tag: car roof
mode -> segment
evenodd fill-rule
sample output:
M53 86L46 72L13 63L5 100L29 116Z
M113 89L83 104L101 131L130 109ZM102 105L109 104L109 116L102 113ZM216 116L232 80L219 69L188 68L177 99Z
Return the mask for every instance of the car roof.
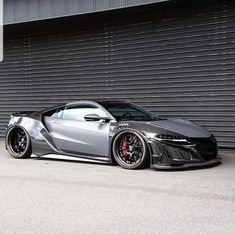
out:
M67 103L66 105L70 105L84 103L99 104L103 106L105 106L109 104L127 103L129 102L118 100L99 100L95 101L91 100L78 100L80 101L75 101Z

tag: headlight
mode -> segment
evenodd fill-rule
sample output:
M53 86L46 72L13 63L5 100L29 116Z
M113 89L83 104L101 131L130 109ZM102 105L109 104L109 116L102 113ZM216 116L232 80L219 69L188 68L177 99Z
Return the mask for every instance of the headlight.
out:
M164 141L179 142L188 142L187 139L181 136L170 135L160 134L158 135L156 135L155 138L156 139L160 141Z

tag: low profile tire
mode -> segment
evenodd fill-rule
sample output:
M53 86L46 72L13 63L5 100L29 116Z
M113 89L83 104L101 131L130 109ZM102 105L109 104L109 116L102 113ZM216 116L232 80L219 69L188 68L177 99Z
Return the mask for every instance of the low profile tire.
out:
M126 169L138 169L146 167L149 161L149 155L146 143L140 134L132 130L127 130L119 133L115 138L113 142L112 149L113 155L117 163L122 167Z
M25 159L30 157L32 153L32 149L29 135L27 132L27 131L20 127L14 127L8 131L6 138L6 147L10 155L15 158L20 159Z

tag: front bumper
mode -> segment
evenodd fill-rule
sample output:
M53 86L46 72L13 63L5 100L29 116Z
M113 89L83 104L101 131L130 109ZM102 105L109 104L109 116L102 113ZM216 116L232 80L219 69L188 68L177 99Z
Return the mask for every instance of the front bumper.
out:
M212 135L210 138L195 139L191 139L186 143L175 143L164 141L160 141L152 139L152 140L148 142L150 146L151 158L151 163L150 167L158 169L177 169L184 168L201 167L205 167L211 165L217 164L221 161L221 157L218 156L217 144L215 139Z

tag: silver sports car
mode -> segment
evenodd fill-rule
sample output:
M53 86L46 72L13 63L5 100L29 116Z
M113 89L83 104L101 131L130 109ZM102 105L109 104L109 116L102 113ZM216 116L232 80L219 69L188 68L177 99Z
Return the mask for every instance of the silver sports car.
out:
M28 158L33 154L39 157L48 154L66 155L66 156L82 158L105 162L111 164L118 164L122 167L128 169L136 169L150 166L151 168L162 169L168 169L200 166L216 164L221 160L218 154L216 138L206 129L194 123L179 118L165 119L161 118L137 105L126 102L118 101L102 101L98 102L88 101L77 101L54 107L38 112L18 112L12 114L6 133L6 148L14 158Z

